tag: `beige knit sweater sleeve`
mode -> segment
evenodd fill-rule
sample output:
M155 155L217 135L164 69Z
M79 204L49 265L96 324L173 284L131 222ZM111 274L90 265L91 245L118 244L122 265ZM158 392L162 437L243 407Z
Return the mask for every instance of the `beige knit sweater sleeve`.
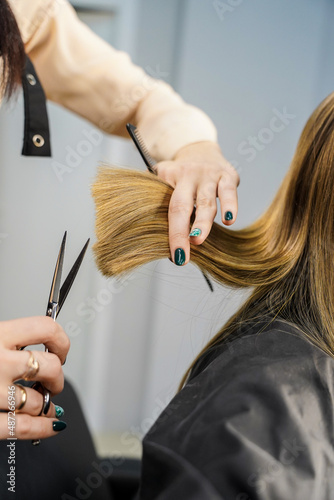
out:
M193 106L186 104L176 92L166 83L151 78L139 67L134 65L127 54L116 50L97 36L84 24L78 18L74 10L66 0L8 0L15 15L25 44L26 51L32 60L43 85L48 99L60 104L90 121L105 132L126 137L125 123L129 121L137 125L152 155L158 160L172 158L179 149L188 144L200 141L217 141L216 130L212 122L205 113Z

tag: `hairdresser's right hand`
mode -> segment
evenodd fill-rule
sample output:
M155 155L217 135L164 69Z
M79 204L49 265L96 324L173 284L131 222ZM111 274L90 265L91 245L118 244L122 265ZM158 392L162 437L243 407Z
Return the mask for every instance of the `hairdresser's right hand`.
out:
M39 371L33 379L42 383L45 388L49 390L52 396L62 391L64 384L64 378L62 367L68 353L70 342L62 327L47 316L41 316L0 322L0 439L6 439L12 437L9 432L8 416L13 416L9 413L9 403L12 403L11 389L16 381L23 377L27 373L30 354L24 350L20 351L20 347L43 344L48 348L49 352L39 351L32 351L39 365ZM56 417L56 409L54 404L50 404L50 410L46 416L39 416L43 405L43 396L37 391L31 388L26 388L27 397L23 409L15 412L15 437L19 439L36 439L49 437L57 434L56 428L63 427L59 425L54 426L53 422L59 422ZM15 389L15 408L19 407L24 395L19 387Z

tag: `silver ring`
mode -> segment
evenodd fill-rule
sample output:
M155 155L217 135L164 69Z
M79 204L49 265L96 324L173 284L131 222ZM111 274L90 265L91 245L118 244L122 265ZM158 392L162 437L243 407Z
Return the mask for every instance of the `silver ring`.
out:
M35 390L40 393L43 397L43 404L40 412L38 416L41 416L42 414L46 415L48 413L50 406L51 402L50 393L40 382L37 382L33 384L31 388Z

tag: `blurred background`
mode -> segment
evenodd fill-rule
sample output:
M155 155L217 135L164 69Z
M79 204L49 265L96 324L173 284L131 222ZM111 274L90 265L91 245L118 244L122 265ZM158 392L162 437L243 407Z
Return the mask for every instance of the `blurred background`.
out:
M220 144L227 158L234 164L240 175L238 220L233 227L240 228L254 221L269 204L287 170L303 125L314 108L333 88L334 4L333 0L283 0L279 1L250 0L109 0L89 1L72 2L80 16L93 30L117 48L125 51L152 76L170 82L185 100L200 107L212 118L218 129ZM77 389L100 454L118 453L140 456L140 439L172 397L185 370L196 355L245 298L245 293L216 286L212 294L199 271L191 265L179 269L168 261L156 261L121 280L108 280L100 276L95 267L92 253L90 249L58 320L71 338L72 346L64 372ZM130 141L104 136L101 142L92 125L49 103L53 157L49 159L20 157L23 134L23 108L20 96L17 101L2 107L0 114L0 144L2 163L0 173L0 320L44 314L56 258L64 230L68 230L64 277L89 235L94 242L94 206L89 192L99 161L145 169ZM69 165L66 158L75 151L77 161ZM68 169L61 177L57 173L64 164Z

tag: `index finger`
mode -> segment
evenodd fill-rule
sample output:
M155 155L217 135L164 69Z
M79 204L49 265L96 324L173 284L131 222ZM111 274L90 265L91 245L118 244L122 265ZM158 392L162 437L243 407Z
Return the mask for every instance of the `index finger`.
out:
M189 232L190 224L190 220L194 207L194 193L193 188L186 183L178 183L174 190L170 200L168 216L169 226L169 241L172 259L176 265L181 266L189 262L190 254Z
M38 316L34 317L24 318L0 322L1 341L4 346L10 349L17 349L29 345L45 344L49 351L57 355L62 363L65 361L70 346L70 342L68 337L60 325L47 316Z

